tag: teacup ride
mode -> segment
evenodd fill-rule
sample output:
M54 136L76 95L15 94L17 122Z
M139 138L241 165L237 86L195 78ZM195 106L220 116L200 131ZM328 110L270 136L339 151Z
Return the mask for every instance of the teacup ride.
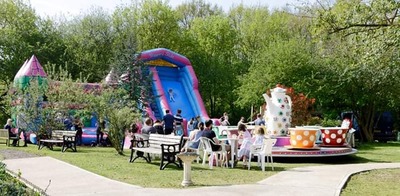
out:
M346 142L346 138L347 128L335 127L304 126L306 127L288 128L289 136L269 136L279 138L280 142L275 145L272 153L274 157L321 157L340 156L344 156L356 153L358 151L350 147Z
M353 154L358 151L345 144L347 128L338 128L314 126L305 126L293 128L290 128L291 123L292 105L291 97L286 94L286 89L277 86L276 88L270 89L271 96L265 93L263 95L266 105L264 112L264 117L266 124L265 126L266 130L266 137L272 138L276 138L277 142L273 148L272 153L274 157L316 157L343 156Z

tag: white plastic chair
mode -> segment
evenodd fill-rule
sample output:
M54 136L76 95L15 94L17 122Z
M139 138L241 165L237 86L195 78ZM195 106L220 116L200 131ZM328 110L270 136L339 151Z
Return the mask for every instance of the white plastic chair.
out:
M205 137L201 137L200 139L202 144L203 144L204 149L203 162L202 164L205 165L205 162L208 154L210 154L209 166L211 170L213 167L214 158L216 161L216 166L218 166L219 158L218 160L218 155L221 155L222 159L225 162L221 163L221 166L225 166L228 167L227 160L228 160L227 153L226 149L224 144L221 144L221 150L217 151L213 151L211 145L211 143L216 144L210 139Z
M202 154L199 152L204 151L203 148L203 141L202 143L201 138L198 138L198 140L191 141L187 141L185 147L185 152L187 152L187 150L195 151L197 155L198 154L199 155L196 159L197 163L201 162L200 161L200 160L199 156ZM193 143L197 143L195 142L199 142L198 148L194 148L190 147ZM206 157L202 157L203 163L205 158Z
M354 135L356 131L355 129L351 128L348 132L346 138L346 143L352 148L356 147L355 146L355 140Z
M265 156L267 159L267 164L269 161L269 157L271 160L271 166L273 171L274 169L273 164L272 149L275 144L277 140L277 139L266 138L264 141L263 145L252 145L250 148L250 154L248 164L248 170L250 170L252 156L257 156L258 158L258 164L259 166L261 162L261 165L262 171L265 171Z

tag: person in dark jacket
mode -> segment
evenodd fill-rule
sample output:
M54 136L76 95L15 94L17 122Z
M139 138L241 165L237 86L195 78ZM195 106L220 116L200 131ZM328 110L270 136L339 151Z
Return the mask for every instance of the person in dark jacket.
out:
M174 116L172 114L171 115L169 110L166 110L166 114L163 118L164 132L164 134L168 135L172 133L174 130Z
M13 123L12 119L8 119L6 125L5 123L4 129L7 129L9 133L10 138L11 137L13 137L20 138L16 136L18 135L13 132L12 131L12 121ZM17 145L18 139L13 139L13 141L12 145L15 146Z

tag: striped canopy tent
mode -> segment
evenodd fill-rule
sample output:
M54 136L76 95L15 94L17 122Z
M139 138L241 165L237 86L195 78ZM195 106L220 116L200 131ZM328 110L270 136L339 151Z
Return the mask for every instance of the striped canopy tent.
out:
M30 60L25 62L17 73L15 77L14 78L14 87L21 89L25 88L28 86L31 79L34 78L38 79L39 83L39 85L43 85L46 84L47 80L47 75L44 70L40 63L34 54L30 59Z

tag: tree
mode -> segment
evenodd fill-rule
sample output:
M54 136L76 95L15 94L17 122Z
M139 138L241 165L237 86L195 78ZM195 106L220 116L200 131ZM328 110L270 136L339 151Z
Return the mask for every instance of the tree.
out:
M168 48L173 50L177 48L176 46L179 41L179 35L178 37L179 30L177 14L171 8L166 1L158 0L150 0L148 1L140 1L136 8L133 9L134 16L132 19L136 21L136 33L138 45L137 46L138 51L148 50L154 48Z
M117 88L110 86L103 86L103 89L94 90L87 92L86 97L87 100L91 100L86 104L86 109L96 114L97 118L102 118L106 120L109 125L109 129L108 136L113 146L119 154L123 155L123 141L125 137L125 133L128 128L130 124L138 122L140 118L140 114L135 108L132 101L129 98L129 92L122 88Z
M278 32L281 25L273 25L276 24L283 24L279 20L283 21L287 20L287 15L283 14L278 14L272 15L267 7L245 7L242 5L240 5L232 9L231 9L228 16L232 22L233 27L237 32L239 37L239 41L237 45L237 49L239 54L245 63L249 66L252 59L257 59L259 51L262 50L265 45L274 40L274 37L279 36Z
M178 15L179 19L179 23L182 28L185 29L190 29L192 25L192 22L197 18L205 18L216 15L221 15L223 14L223 10L215 4L214 6L209 3L207 3L203 0L191 0L190 2L186 2L178 6L177 5L176 11Z
M236 32L232 27L228 18L221 16L212 16L205 19L198 18L193 21L192 27L189 31L190 35L196 44L196 48L189 52L187 56L190 58L198 76L200 83L200 89L206 105L209 109L211 116L221 115L225 111L235 111L235 107L233 103L236 98L234 94L226 93L237 87L237 76L245 70L241 65L237 55L235 53L234 47L238 41Z
M36 15L34 10L22 0L2 0L0 3L0 52L0 70L2 74L0 80L6 84L10 83L26 58L33 54L42 59L42 62L59 63L64 61L63 56L64 48L60 33L55 29L52 21L48 19L46 20L42 19Z
M355 114L358 120L364 136L367 141L373 141L374 125L374 118L377 112L382 112L388 110L392 110L399 105L399 93L397 90L400 86L400 68L398 60L398 49L400 42L399 19L400 3L396 1L385 0L359 1L354 0L352 1L338 1L333 4L325 4L321 2L317 8L313 10L312 14L316 17L315 30L316 34L322 41L319 47L319 53L325 57L327 63L325 68L326 72L331 74L325 82L329 82L319 90L327 92L328 96L322 96L316 99L321 99L329 107L334 107L335 103L340 105L340 108L346 108L352 110Z
M36 23L38 19L33 9L20 0L2 0L0 3L0 11L1 15L0 20L0 68L2 75L1 80L8 84L10 83L13 77L27 57L31 56L36 44L37 38L40 34Z
M140 117L140 114L135 106L135 103L129 98L130 94L126 89L106 85L102 86L98 85L91 88L87 87L84 79L73 80L71 74L61 68L57 69L53 66L48 72L48 79L46 84L40 84L38 79L32 78L29 85L25 88L20 90L16 89L16 93L8 93L9 106L14 105L14 114L24 113L24 117L30 128L29 131L39 132L39 135L45 135L49 131L57 129L64 129L63 119L70 116L72 110L76 110L76 116L80 116L83 114L95 114L97 118L102 118L107 120L109 124L109 137L113 146L119 154L123 154L123 147L121 144L124 138L126 129L133 122L137 122Z
M272 88L276 84L280 84L292 87L306 96L311 93L313 89L317 88L315 82L319 76L319 68L318 59L313 55L314 51L314 46L310 38L310 32L308 31L309 21L297 17L285 12L274 12L269 17L264 20L268 21L263 25L264 29L259 30L269 37L256 47L253 53L249 53L252 62L248 72L243 74L239 81L241 85L235 91L238 95L237 104L244 106L253 104L258 105L264 103L262 96L266 89Z
M54 73L54 67L49 75L53 75L50 80L48 91L45 93L48 98L48 105L53 107L47 107L49 112L67 114L72 109L78 110L77 115L84 114L88 114L96 116L98 123L100 119L105 119L109 125L109 129L108 136L112 145L116 150L118 154L123 154L123 149L122 142L125 136L125 132L131 123L136 123L140 118L141 114L137 104L137 100L131 97L132 93L129 88L123 85L116 85L100 84L90 87L86 86L85 79L73 80L70 74L66 71ZM53 120L57 116L52 116Z
M66 61L66 66L64 68L70 72L74 78L78 78L81 76L87 77L89 82L98 82L102 80L110 69L111 60L114 54L113 49L113 45L115 36L112 27L112 19L108 13L101 8L96 7L92 7L87 14L83 14L74 18L72 21L64 21L59 27L60 31L62 31L66 47L65 54L69 57Z
M1 0L0 4L0 74L1 72L0 83L1 88L0 102L4 103L11 84L15 75L25 60L34 54L46 63L62 64L65 60L64 51L64 44L60 33L55 27L53 21L42 19L36 15L33 9L22 0ZM7 105L0 105L1 110L7 113ZM0 118L7 117L5 116L1 116Z

